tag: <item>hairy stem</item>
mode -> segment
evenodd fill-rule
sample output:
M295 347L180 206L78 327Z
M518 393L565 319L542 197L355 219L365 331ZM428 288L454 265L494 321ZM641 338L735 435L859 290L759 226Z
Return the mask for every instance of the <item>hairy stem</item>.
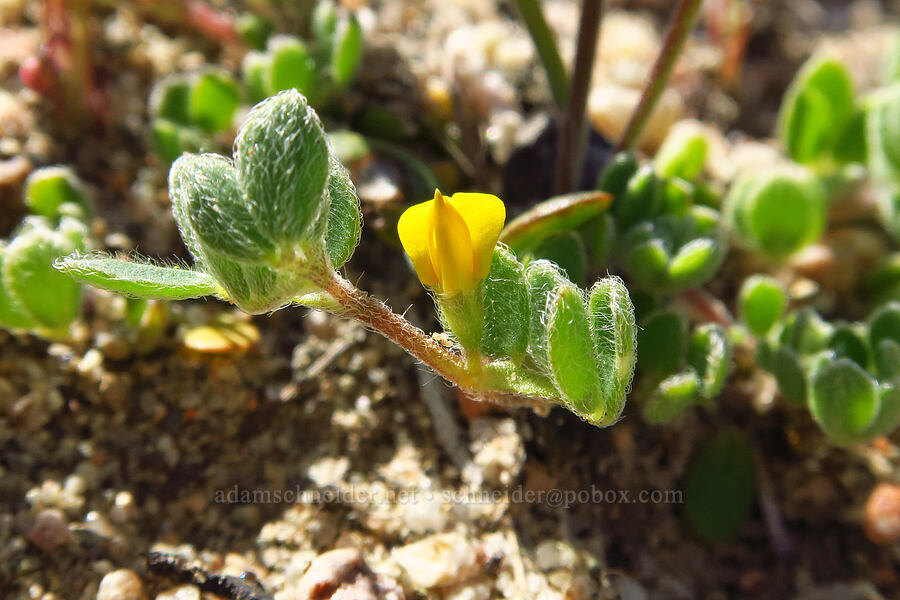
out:
M340 314L354 319L404 348L408 353L428 366L438 374L464 388L471 388L472 380L464 359L450 352L421 330L390 310L386 305L355 287L335 272L331 277L321 283L323 289L340 307Z
M644 129L658 101L666 87L673 68L680 54L689 33L692 29L702 0L679 0L679 4L668 29L664 42L643 92L639 103L631 117L625 131L618 143L616 150L632 150Z
M554 194L563 194L576 189L578 177L581 173L584 157L586 142L584 123L586 103L595 61L602 9L602 0L583 0L571 86L567 107L562 119L558 141L554 182Z
M540 6L540 0L516 0L516 5L532 39L539 57L543 65L547 75L552 94L557 105L561 109L566 105L569 95L569 87L567 73L552 33L545 19Z

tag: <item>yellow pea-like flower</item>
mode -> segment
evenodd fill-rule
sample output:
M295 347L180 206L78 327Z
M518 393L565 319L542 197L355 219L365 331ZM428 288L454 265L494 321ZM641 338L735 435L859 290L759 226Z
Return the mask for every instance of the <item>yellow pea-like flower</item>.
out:
M448 198L444 197L439 190L435 190L434 199L410 207L401 215L398 225L398 233L404 249L411 259L419 279L425 286L439 286L439 292L449 296L473 290L479 281L486 277L490 269L493 252L505 221L505 206L497 196L480 193L457 193Z

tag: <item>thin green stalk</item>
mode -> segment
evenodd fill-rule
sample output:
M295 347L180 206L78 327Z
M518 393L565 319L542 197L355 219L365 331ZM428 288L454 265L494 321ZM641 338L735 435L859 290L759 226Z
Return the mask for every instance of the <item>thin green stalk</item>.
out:
M596 54L602 10L602 0L583 0L569 100L561 122L557 148L554 184L554 193L558 195L567 193L576 189L578 177L582 170L587 139L584 126L586 105Z
M552 33L545 19L538 0L516 0L516 5L533 41L538 54L546 71L552 93L558 108L562 109L566 106L569 96L569 86L567 73Z
M702 0L680 0L667 32L665 39L641 98L615 150L631 150L637 142L668 82L670 75L689 33L692 29Z

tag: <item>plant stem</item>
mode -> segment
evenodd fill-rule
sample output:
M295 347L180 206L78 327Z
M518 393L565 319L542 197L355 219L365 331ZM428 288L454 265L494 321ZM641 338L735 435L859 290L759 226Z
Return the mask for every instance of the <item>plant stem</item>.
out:
M547 75L552 94L557 105L561 109L567 104L569 92L568 77L562 60L551 31L545 19L538 0L516 0L516 5L532 39L539 57L543 65Z
M682 50L688 34L692 29L702 0L679 0L679 5L674 14L660 51L638 105L631 117L625 131L617 144L616 151L632 150L638 140L667 84L673 68Z
M602 9L602 0L583 0L570 93L567 107L561 122L557 148L554 184L554 193L558 195L575 190L583 165L586 142L584 123L586 103L592 76L596 53Z
M428 366L438 374L465 389L471 387L472 378L462 357L448 351L424 332L393 312L384 304L355 287L336 273L332 273L330 277L320 283L325 293L332 297L340 307L342 315L356 320L394 342L404 349L411 355Z

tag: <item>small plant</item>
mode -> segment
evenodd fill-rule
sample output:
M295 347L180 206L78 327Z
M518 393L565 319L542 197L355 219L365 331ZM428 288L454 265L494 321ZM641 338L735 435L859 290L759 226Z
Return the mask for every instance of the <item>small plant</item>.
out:
M730 345L723 326L712 323L701 324L689 332L687 319L677 312L669 310L657 310L641 320L638 336L638 346L642 349L639 355L638 372L642 375L640 392L644 399L642 406L645 418L652 423L668 423L683 414L691 407L697 405L710 408L726 381L730 366Z
M546 408L551 403L562 405L597 426L615 423L623 409L635 362L634 309L622 281L614 276L599 280L586 293L551 262L536 260L524 266L498 239L505 220L505 207L498 197L467 193L446 197L437 190L433 199L409 208L399 223L400 238L422 283L432 291L442 323L455 344L447 349L336 273L356 248L361 226L358 200L345 168L332 157L319 119L300 93L291 89L260 103L251 112L235 140L234 162L214 154L184 155L173 164L169 179L173 208L183 239L196 260L193 270L131 262L98 255L73 255L59 260L56 268L90 284L134 297L178 299L213 295L228 300L248 313L265 313L293 303L318 308L356 320L386 336L476 399Z
M607 268L613 264L620 266L635 287L658 294L675 294L702 285L714 275L725 257L727 242L718 211L707 205L706 189L697 181L705 163L706 143L691 135L680 135L666 143L664 155L653 164L640 165L632 153L616 155L598 179L598 193L579 193L552 199L538 205L508 225L501 237L523 260L548 259L562 266L574 281L581 281L592 268ZM678 176L690 176L693 181Z
M269 36L265 51L252 51L246 55L242 67L244 81L251 101L255 102L289 89L296 89L304 95L312 106L322 106L342 92L352 81L360 65L364 44L363 33L359 22L354 14L341 15L331 1L317 3L312 16L312 40L308 43L294 36L282 35Z
M184 152L195 152L210 146L210 137L231 128L235 114L239 106L239 91L236 83L226 71L212 70L190 75L176 75L163 79L156 85L150 98L150 111L153 119L151 124L154 144L157 152L166 162L172 162Z
M26 331L50 338L65 338L72 324L80 314L82 299L81 285L53 269L54 262L61 253L82 252L88 244L89 232L85 223L91 212L91 203L85 186L70 168L60 166L37 169L25 181L24 202L33 214L25 218L8 241L0 241L0 327L18 331Z
M758 338L759 363L774 374L780 390L791 403L808 406L814 418L833 442L839 444L859 443L893 432L900 424L900 392L896 388L900 369L900 303L889 303L874 312L867 323L828 323L810 309L799 309L780 319L785 307L785 292L774 279L755 275L743 284L739 300L741 315L748 327Z
M82 298L81 285L53 268L54 262L59 255L83 250L87 232L85 226L79 221L70 217L62 217L55 229L49 221L41 217L27 217L10 241L0 244L0 325L8 329L30 331L46 337L66 337L71 325L80 313Z
M92 209L90 200L83 184L70 168L62 166L40 168L33 172L27 179L25 183L24 196L25 205L32 214L43 217L55 223L59 221L63 216L69 216L85 222L91 215Z
M775 261L782 260L806 246L817 241L824 231L826 216L826 195L820 181L811 171L799 166L788 166L759 173L744 174L733 184L725 203L725 215L734 235L741 244L754 251Z

